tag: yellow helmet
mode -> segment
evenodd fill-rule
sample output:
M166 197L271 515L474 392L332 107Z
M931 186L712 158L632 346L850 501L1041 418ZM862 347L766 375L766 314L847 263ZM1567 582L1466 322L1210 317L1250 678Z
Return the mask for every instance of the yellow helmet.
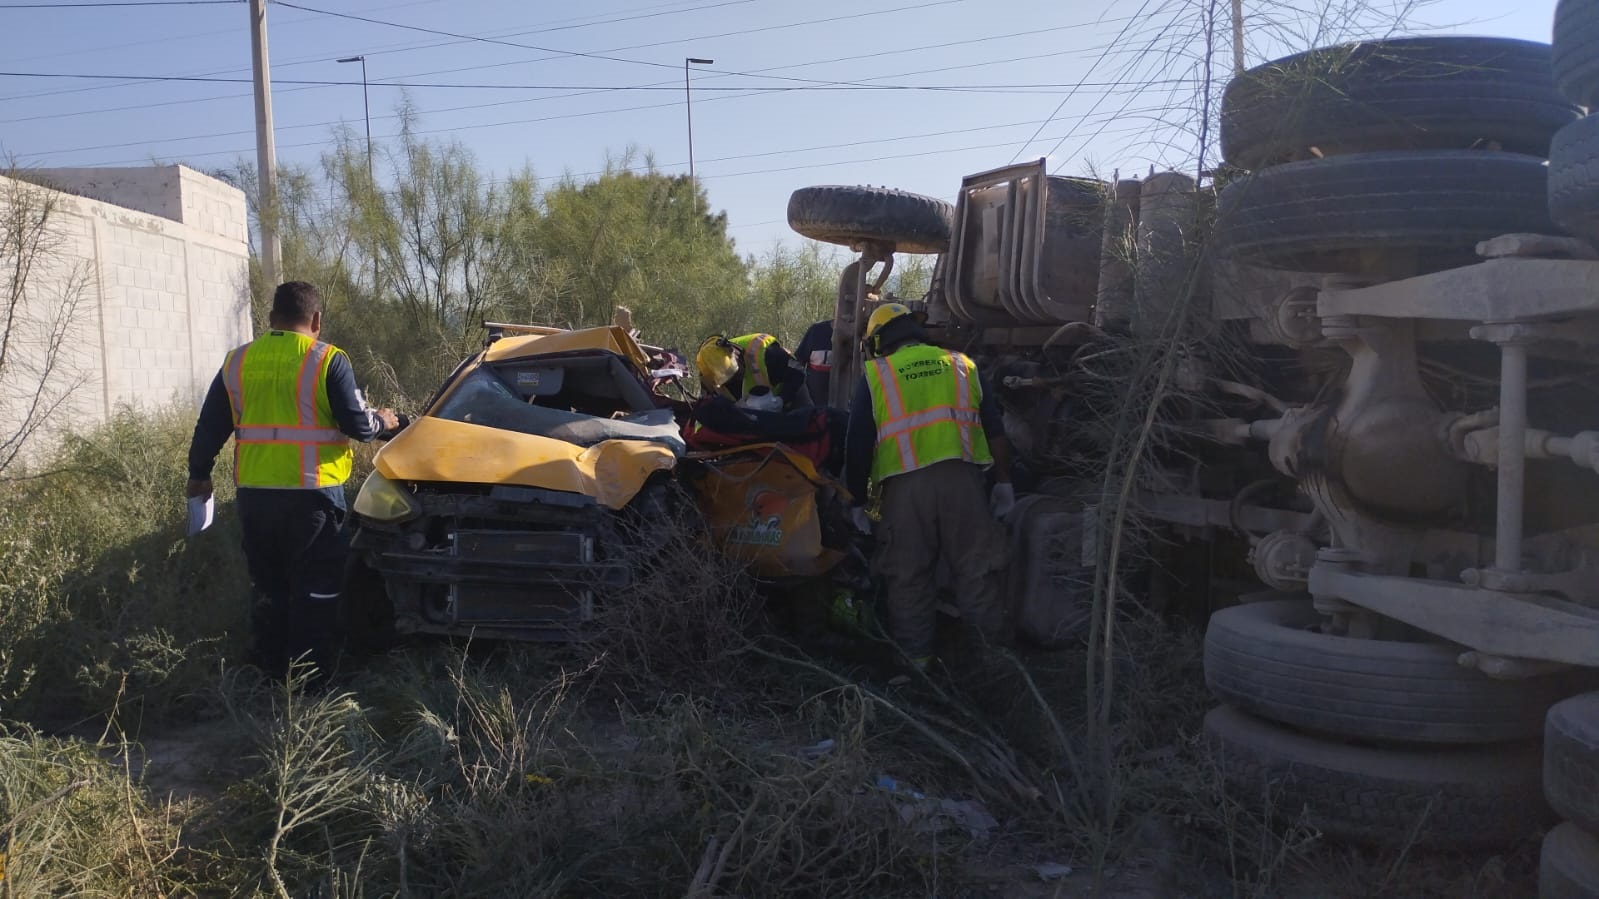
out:
M908 307L899 303L887 303L879 306L869 317L864 337L867 348L872 356L882 355L881 342L881 333L890 323L911 316L920 324L927 319L924 313L914 312Z
M701 345L696 356L696 364L701 378L710 388L719 390L732 380L739 370L739 353L737 348L721 334L709 336Z

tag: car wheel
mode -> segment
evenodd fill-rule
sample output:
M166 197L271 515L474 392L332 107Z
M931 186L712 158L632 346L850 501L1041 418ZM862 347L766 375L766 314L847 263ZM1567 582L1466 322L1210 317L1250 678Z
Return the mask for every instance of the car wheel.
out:
M1224 705L1207 714L1203 728L1227 786L1249 801L1269 802L1280 819L1304 815L1304 821L1330 837L1371 844L1456 847L1504 845L1534 835L1550 817L1538 796L1539 762L1536 744L1414 749L1380 748L1340 743L1307 735L1254 717Z
M1599 4L1589 0L1562 0L1556 6L1553 25L1552 74L1559 89L1572 103L1591 108L1599 105Z
M1591 832L1599 833L1599 693L1587 693L1564 700L1553 706L1547 714L1544 735L1544 793L1550 804L1560 816Z
M1480 151L1440 150L1435 151L1370 153L1311 160L1267 168L1231 183L1220 193L1214 241L1218 254L1246 263L1301 272L1357 272L1403 277L1476 262L1475 245L1482 240L1510 232L1558 233L1548 213L1546 169L1542 158L1526 155Z
M1544 712L1554 703L1580 689L1570 677L1558 674L1519 680L1496 680L1456 662L1461 650L1451 645L1351 638L1321 633L1312 628L1322 620L1308 600L1276 600L1221 609L1211 617L1205 640L1204 663L1206 682L1218 699L1255 715L1284 724L1352 739L1437 744L1495 743L1535 738L1544 730Z
M919 254L942 253L948 249L953 215L952 205L939 199L908 192L884 188L828 185L802 188L792 193L786 215L790 227L802 236L825 242L850 246L864 240L880 241L893 244L896 252Z
M1325 155L1397 150L1465 149L1492 144L1505 151L1545 156L1553 133L1581 113L1555 89L1549 45L1512 39L1445 36L1362 42L1317 49L1276 60L1243 73L1228 84L1222 100L1220 139L1224 160L1247 170L1311 156L1310 147Z

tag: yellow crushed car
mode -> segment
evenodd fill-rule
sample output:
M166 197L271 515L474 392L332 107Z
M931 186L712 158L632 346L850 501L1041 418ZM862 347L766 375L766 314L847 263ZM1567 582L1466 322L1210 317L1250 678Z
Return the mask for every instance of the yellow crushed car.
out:
M832 481L782 446L765 445L689 457L678 418L688 407L665 398L657 388L672 376L621 327L560 330L528 327L509 337L492 331L486 349L461 364L412 423L380 450L353 506L356 520L348 601L364 621L346 627L369 633L373 626L405 633L472 634L482 637L563 640L578 636L607 592L626 585L632 560L659 549L672 522L671 506L679 474L706 514L709 537L763 576L815 576L835 564L842 554L823 542L817 492L830 492Z

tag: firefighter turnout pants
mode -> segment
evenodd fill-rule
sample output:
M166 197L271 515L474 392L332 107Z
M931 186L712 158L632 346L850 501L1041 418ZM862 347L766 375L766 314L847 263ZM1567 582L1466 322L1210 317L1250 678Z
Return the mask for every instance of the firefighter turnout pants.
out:
M938 572L941 559L951 575L955 603L964 621L992 644L1011 645L1012 625L1008 606L1001 597L1000 576L1006 558L1003 529L990 515L984 472L979 466L959 460L949 460L886 479L882 488L878 570L886 580L890 633L905 653L913 658L931 656L936 629Z
M237 503L243 534L243 546L253 590L251 617L254 644L253 661L272 677L285 676L291 662L304 657L316 667L313 677L321 678L333 670L339 598L348 550L348 538L342 527L347 514L320 490L240 488Z

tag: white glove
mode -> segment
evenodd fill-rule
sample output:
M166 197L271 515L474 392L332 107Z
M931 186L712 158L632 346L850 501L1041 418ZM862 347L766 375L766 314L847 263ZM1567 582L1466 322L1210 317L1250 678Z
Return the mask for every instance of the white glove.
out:
M992 489L990 501L991 513L997 519L1003 520L1015 508L1015 497L1013 485L1009 483L996 483Z
M870 534L872 531L872 523L863 507L854 507L850 513L850 519L853 526L862 534Z

